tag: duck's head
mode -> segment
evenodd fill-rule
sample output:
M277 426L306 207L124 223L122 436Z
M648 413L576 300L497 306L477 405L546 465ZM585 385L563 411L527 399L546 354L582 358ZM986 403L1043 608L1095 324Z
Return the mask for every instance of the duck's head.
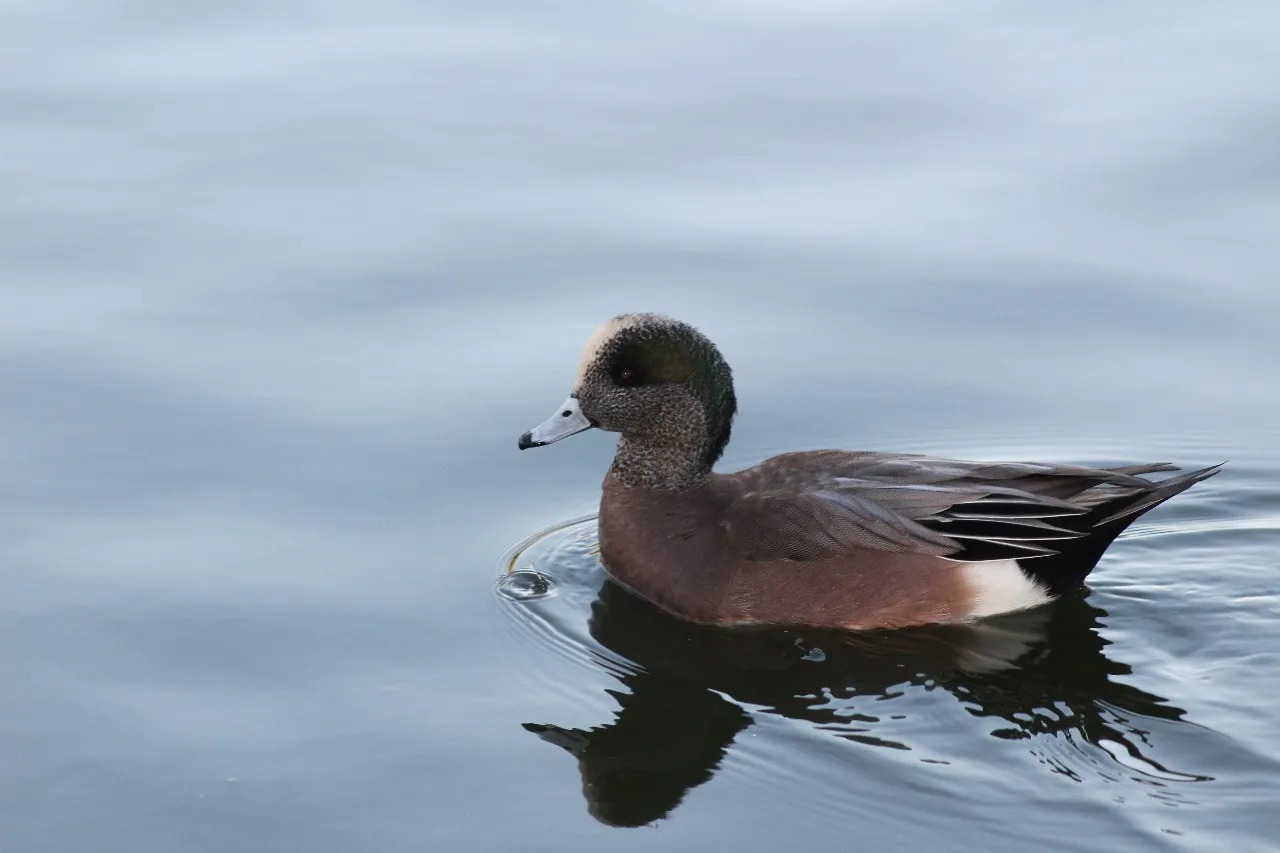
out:
M730 368L714 344L691 325L657 314L624 314L599 326L585 348L571 395L549 420L520 437L520 449L543 446L594 427L623 434L614 470L633 481L661 478L674 484L708 472L727 444L736 404ZM642 455L653 458L651 463L643 463ZM652 469L642 473L635 466Z

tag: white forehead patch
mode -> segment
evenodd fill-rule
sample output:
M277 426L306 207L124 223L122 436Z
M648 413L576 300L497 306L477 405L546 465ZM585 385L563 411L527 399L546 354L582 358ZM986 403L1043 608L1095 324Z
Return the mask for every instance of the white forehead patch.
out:
M580 388L585 374L599 356L601 351L608 342L622 330L638 324L643 321L643 315L622 315L613 318L600 325L595 331L584 349L573 387L575 394Z

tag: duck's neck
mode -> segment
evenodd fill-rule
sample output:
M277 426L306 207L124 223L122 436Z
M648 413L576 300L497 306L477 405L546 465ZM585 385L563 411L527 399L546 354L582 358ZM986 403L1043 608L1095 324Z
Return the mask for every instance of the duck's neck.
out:
M611 470L615 477L627 486L666 491L684 491L697 488L707 482L711 473L712 462L708 458L708 449L704 440L691 441L679 439L657 440L624 435L619 441Z

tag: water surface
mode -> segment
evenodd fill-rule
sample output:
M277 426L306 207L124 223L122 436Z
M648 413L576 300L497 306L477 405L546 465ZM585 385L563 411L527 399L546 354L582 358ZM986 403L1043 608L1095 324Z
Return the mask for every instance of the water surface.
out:
M867 848L1274 849L1280 836L1272 795L1280 764L1280 546L1278 166L1280 8L1268 3L999 4L770 2L478 4L277 2L203 5L11 2L0 28L0 396L0 544L5 677L0 848L7 850L585 850ZM1224 473L1145 517L1100 564L1088 595L987 627L854 637L771 631L732 639L672 622L607 585L592 556L590 523L559 529L524 555L556 583L556 596L512 602L494 586L517 542L594 511L613 441L600 433L519 455L514 440L562 400L590 329L622 310L661 310L700 325L734 365L741 410L725 469L785 450L831 446L1080 462L1230 463Z

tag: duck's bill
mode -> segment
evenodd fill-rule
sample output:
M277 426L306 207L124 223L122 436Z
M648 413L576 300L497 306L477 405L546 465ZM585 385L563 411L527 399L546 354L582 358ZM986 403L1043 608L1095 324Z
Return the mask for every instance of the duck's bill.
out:
M596 425L582 413L577 399L571 395L552 417L520 437L518 444L520 450L547 445L592 428Z

